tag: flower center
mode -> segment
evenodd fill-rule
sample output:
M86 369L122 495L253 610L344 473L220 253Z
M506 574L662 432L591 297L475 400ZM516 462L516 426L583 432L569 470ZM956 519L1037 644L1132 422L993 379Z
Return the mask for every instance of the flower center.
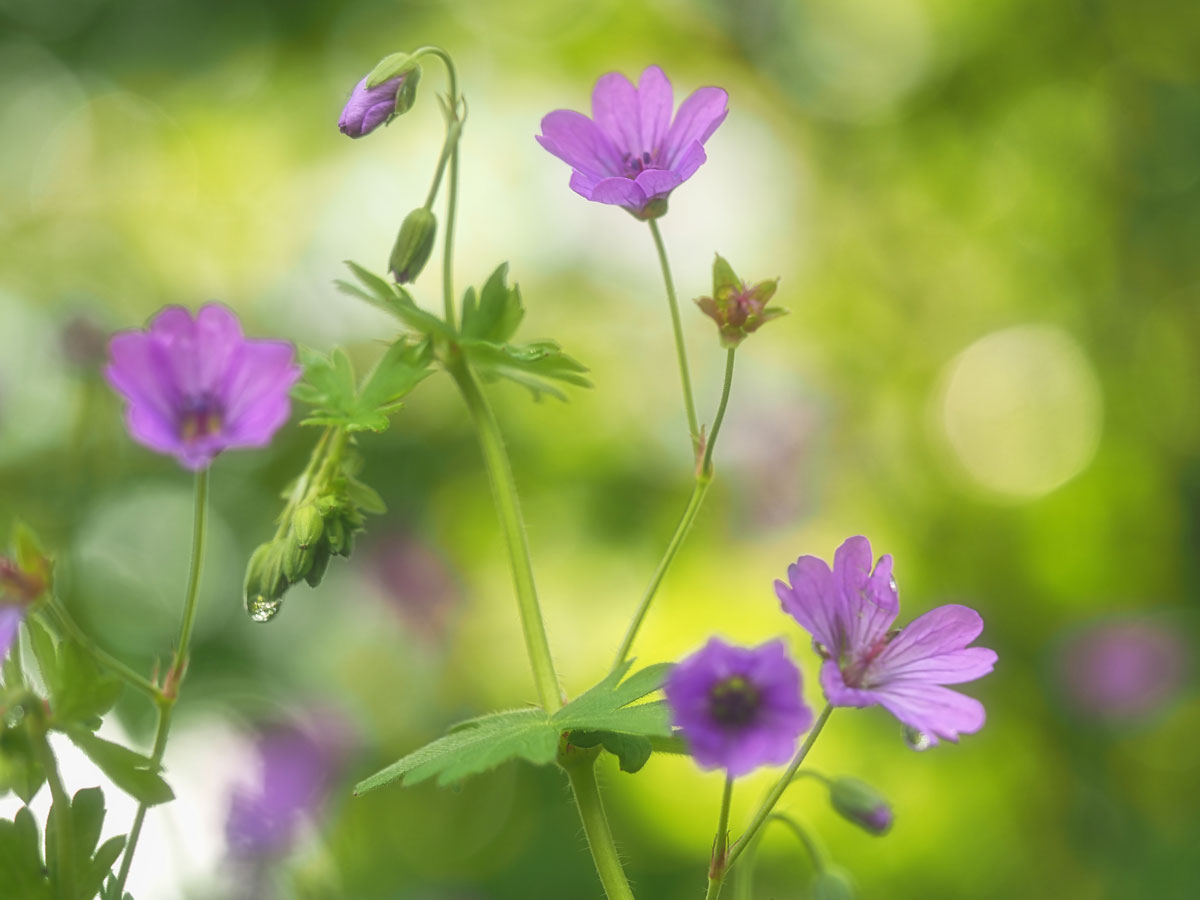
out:
M754 719L761 705L761 696L757 688L741 676L734 676L717 683L709 691L709 713L715 721L724 726L733 727L744 726Z
M627 151L623 156L622 160L627 178L634 179L642 172L647 169L652 169L659 168L654 162L654 157L648 150L639 156L635 156Z
M840 665L844 682L848 687L859 688L869 688L869 670L876 659L893 639L900 634L901 629L896 628L889 631L877 640L864 652L857 656L844 657Z
M192 442L217 433L221 430L223 423L222 411L218 403L207 397L190 400L179 418L179 435L186 442Z

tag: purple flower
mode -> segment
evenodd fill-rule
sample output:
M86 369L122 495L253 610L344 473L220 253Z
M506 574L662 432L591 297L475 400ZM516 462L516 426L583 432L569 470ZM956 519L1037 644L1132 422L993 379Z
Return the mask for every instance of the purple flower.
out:
M868 539L860 536L847 539L836 552L832 573L824 561L812 556L802 556L788 570L789 585L777 580L775 587L784 609L809 631L825 661L819 676L828 701L835 706L865 707L880 704L904 724L926 735L930 746L942 739L956 741L960 733L975 733L985 724L985 710L979 701L942 686L974 680L992 671L997 655L990 649L967 646L982 632L983 621L976 611L961 605L944 605L924 614L902 629L890 630L900 608L890 554L881 557L872 572L872 555Z
M337 736L343 726L337 719L328 716L306 727L293 724L276 725L264 730L255 741L255 754L259 771L254 782L234 789L226 822L226 839L237 856L252 857L284 852L292 844L300 827L320 811L327 798L346 748Z
M289 390L301 374L291 345L283 341L245 339L236 316L222 305L204 305L195 318L183 307L166 307L154 319L147 330L115 334L109 345L110 362L104 373L109 383L127 402L126 421L132 438L153 450L173 455L186 469L205 469L222 449L265 446L290 415Z
M397 98L402 84L406 76L402 74L387 80L371 88L367 87L367 75L356 84L339 120L338 127L341 132L352 138L360 138L371 132L397 114Z
M9 605L0 600L0 663L6 659L14 641L19 627L25 615L26 607L22 605Z
M696 762L703 769L725 768L731 778L744 775L761 766L785 764L795 754L798 736L812 725L812 711L803 701L800 671L788 657L782 640L775 640L754 648L735 647L713 637L705 646L675 666L663 687L675 726L681 729Z
M1184 682L1188 670L1189 648L1181 636L1167 627L1148 621L1129 621L1098 625L1075 637L1065 647L1061 656L1061 678L1069 698L1080 711L1102 718L1117 719L1137 718L1157 711L1175 695Z
M660 68L652 65L643 72L637 89L622 73L609 73L599 78L592 95L592 118L571 110L555 110L543 118L538 143L574 168L569 187L589 200L623 207L639 218L652 219L665 212L668 194L694 174L707 157L702 146L727 116L727 91L716 87L701 87L684 100L672 121L674 101L671 83Z

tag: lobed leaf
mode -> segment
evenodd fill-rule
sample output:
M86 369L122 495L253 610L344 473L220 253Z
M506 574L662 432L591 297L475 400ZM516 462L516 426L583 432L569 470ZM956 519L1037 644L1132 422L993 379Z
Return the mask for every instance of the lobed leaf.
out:
M661 687L672 665L660 664L643 669L622 681L632 664L630 660L612 671L603 680L557 712L550 720L562 730L609 731L648 736L667 737L672 735L669 710L665 701L634 703Z
M116 786L149 807L174 800L173 791L159 773L160 769L151 759L125 747L99 737L85 730L73 729L67 733L71 739L113 782Z
M444 736L406 756L356 785L355 794L361 794L398 780L407 786L435 777L440 786L493 768L511 759L522 758L536 765L547 765L555 760L560 732L542 710L534 708L499 712L461 723Z

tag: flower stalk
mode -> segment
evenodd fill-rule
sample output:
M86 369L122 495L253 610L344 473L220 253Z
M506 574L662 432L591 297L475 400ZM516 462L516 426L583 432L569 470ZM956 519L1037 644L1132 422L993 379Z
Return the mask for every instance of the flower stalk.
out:
M188 580L179 634L172 664L164 680L158 700L158 719L151 758L155 768L161 765L166 749L173 711L188 664L190 644L197 608L198 591L206 543L209 475L208 469L202 469L196 473L195 486L192 546ZM122 897L148 807L143 801L138 807L124 852L121 867L117 879L115 896Z
M672 327L688 425L694 453L699 456L701 449L701 435L694 401L687 355L677 297L666 250L657 221L651 218L648 223L655 245L663 275L672 323Z

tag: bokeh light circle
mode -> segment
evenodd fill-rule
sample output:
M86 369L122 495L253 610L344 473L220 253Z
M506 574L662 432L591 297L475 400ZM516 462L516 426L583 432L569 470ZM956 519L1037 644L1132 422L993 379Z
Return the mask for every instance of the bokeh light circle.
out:
M1016 499L1032 499L1051 492L1084 470L1095 454L1102 426L1102 392L1094 369L1076 340L1060 328L1043 325L1023 325L991 333L967 347L947 366L938 405L939 423L952 453L974 481L987 490Z

